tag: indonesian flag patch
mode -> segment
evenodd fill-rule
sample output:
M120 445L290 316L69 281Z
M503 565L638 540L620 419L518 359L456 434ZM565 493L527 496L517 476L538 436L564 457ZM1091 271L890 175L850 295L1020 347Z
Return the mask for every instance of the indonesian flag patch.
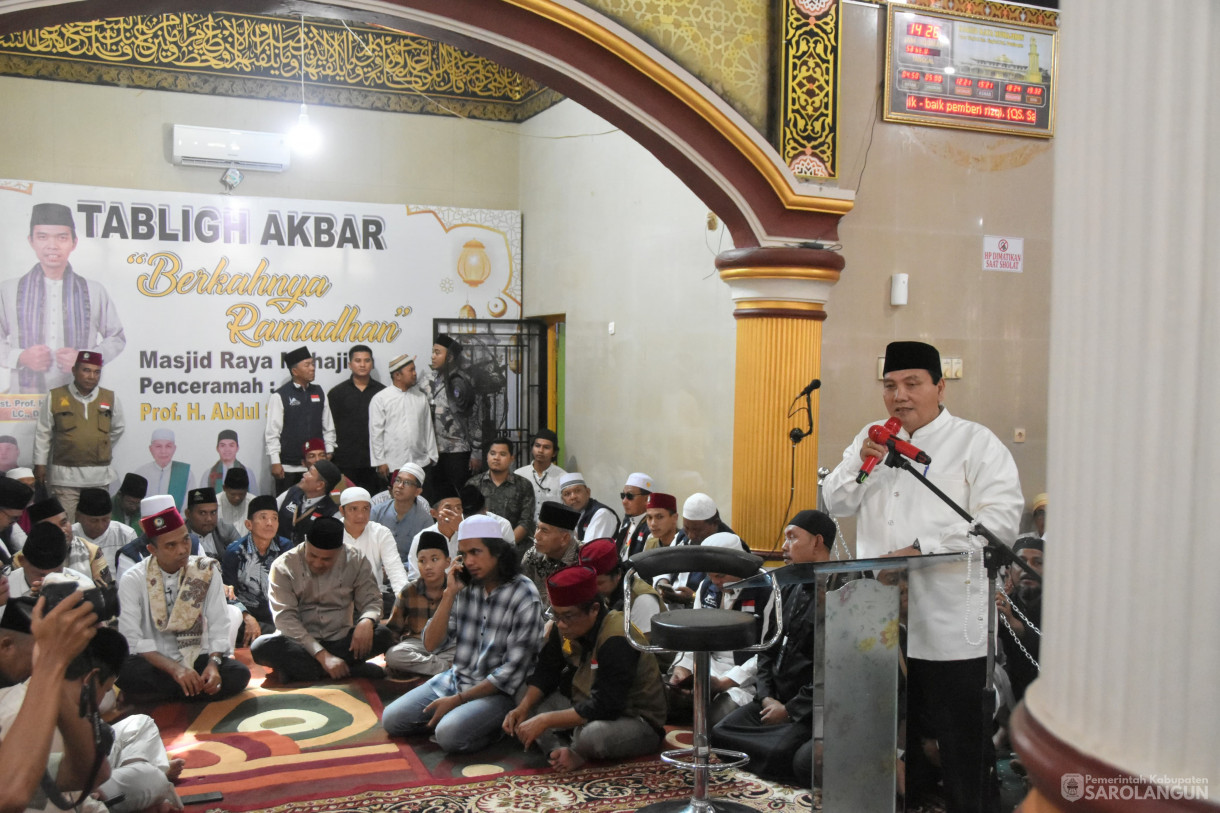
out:
M320 402L321 398L320 394L311 394L310 398L311 402L315 403Z

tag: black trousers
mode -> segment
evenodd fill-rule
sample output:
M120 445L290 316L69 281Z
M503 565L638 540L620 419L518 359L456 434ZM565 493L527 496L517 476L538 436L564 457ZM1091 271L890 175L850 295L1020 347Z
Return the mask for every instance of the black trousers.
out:
M938 771L925 755L924 742L936 742L940 761L939 777L942 783L948 813L992 813L999 810L999 792L995 763L995 752L991 737L991 716L984 711L985 658L955 661L931 661L908 658L908 709L905 776L908 807L916 804L935 787Z
M354 485L366 489L371 495L375 495L387 489L387 483L375 467L366 467L348 466L341 468L341 472L349 478Z
M280 633L259 636L251 646L251 655L254 662L274 670L283 682L321 681L330 679L320 663L302 644ZM355 659L350 650L353 632L349 631L344 638L319 642L327 652L345 661L350 666L364 663L366 659ZM379 624L374 631L372 648L366 658L372 658L385 652L393 643L393 634L386 626Z
M470 452L439 453L437 463L433 465L425 480L425 496L433 505L437 501L436 494L440 493L442 484L452 484L453 488L459 491L466 482L472 475L469 467Z
M274 633L276 629L273 621L264 621L256 617L260 628L260 635L265 635ZM245 628L244 624L238 627L234 640L232 644L235 649L241 648L244 644Z
M222 659L222 664L218 667L222 686L216 695L201 693L188 698L176 681L167 673L157 668L140 655L130 655L124 663L116 683L125 694L140 701L193 701L208 702L229 697L244 690L250 679L250 672L248 667L236 660L226 657ZM197 657L193 665L196 672L202 673L208 664L210 655L204 653Z
M761 719L762 701L756 700L731 712L711 729L710 741L714 747L736 750L749 754L750 760L745 769L765 778L792 782L795 778L794 758L801 746L813 737L812 720L766 725ZM809 777L799 777L800 785L807 787L810 781Z
M303 477L305 472L299 472L285 471L283 478L274 478L275 492L273 496L278 496L292 486L297 484Z

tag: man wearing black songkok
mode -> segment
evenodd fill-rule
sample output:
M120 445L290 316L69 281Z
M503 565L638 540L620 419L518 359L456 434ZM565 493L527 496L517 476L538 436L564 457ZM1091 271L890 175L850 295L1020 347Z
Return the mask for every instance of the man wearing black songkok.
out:
M43 393L72 381L71 369L79 351L95 351L111 362L122 352L126 343L124 330L113 301L102 283L78 275L69 258L78 245L73 212L68 206L57 203L37 203L32 208L28 241L38 261L26 274L0 282L0 367L12 368L12 380L6 392ZM58 298L59 308L50 307L54 296Z
M277 494L300 481L309 468L304 462L303 447L306 441L318 437L323 438L328 456L335 450L336 436L332 416L325 391L314 382L316 371L313 354L305 345L283 354L283 364L289 368L291 379L272 393L267 405L267 418L264 439Z
M859 558L950 553L966 553L951 563L913 569L909 573L909 616L907 645L908 713L905 776L908 807L934 790L939 773L948 813L999 809L999 795L990 714L984 712L986 668L986 602L994 600L982 575L982 538L971 533L972 523L964 520L906 470L876 464L889 453L884 437L875 439L866 425L846 448L838 466L824 481L823 492L828 512L835 516L857 516L856 547ZM1008 449L987 427L952 415L943 403L946 390L938 349L924 342L900 341L887 345L883 373L883 402L891 420L899 425L892 435L917 447L931 459L919 470L971 516L1006 543L1014 539L1025 503L1016 466ZM925 745L936 742L939 766L926 757ZM868 461L876 467L864 478L859 473Z
M379 583L368 560L351 545L344 544L344 524L333 517L322 517L313 522L306 541L279 557L272 566L270 577L270 602L277 632L261 636L250 647L254 662L272 668L278 682L309 681L355 677L381 678L385 671L367 660L385 652L393 642L392 632L382 624L382 599Z
M813 736L821 721L814 716L823 690L821 673L816 675L815 638L818 586L814 584L792 584L782 588L784 638L757 656L756 700L733 711L714 727L711 735L713 746L741 751L750 755L750 770L768 778L810 785L813 773ZM836 527L832 519L821 511L803 510L794 516L786 528L783 555L785 564L828 561L836 534Z

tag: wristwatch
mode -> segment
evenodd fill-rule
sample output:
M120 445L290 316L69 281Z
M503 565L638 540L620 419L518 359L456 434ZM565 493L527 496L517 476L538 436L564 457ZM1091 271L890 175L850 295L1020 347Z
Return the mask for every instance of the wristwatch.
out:
M210 661L216 666L218 667L222 666L223 660L220 655L212 654L210 657Z

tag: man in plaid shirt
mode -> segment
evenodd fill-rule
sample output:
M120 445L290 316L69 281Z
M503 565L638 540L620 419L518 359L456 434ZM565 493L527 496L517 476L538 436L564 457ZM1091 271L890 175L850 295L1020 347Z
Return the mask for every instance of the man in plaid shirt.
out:
M502 721L515 704L515 694L530 675L543 641L542 607L536 586L519 572L514 547L501 538L499 524L492 516L476 515L464 520L458 528L459 555L449 568L449 578L440 603L423 633L424 646L432 653L455 644L453 666L390 704L383 713L383 726L391 736L422 734L434 729L437 744L446 752L461 753L477 751L500 737Z

